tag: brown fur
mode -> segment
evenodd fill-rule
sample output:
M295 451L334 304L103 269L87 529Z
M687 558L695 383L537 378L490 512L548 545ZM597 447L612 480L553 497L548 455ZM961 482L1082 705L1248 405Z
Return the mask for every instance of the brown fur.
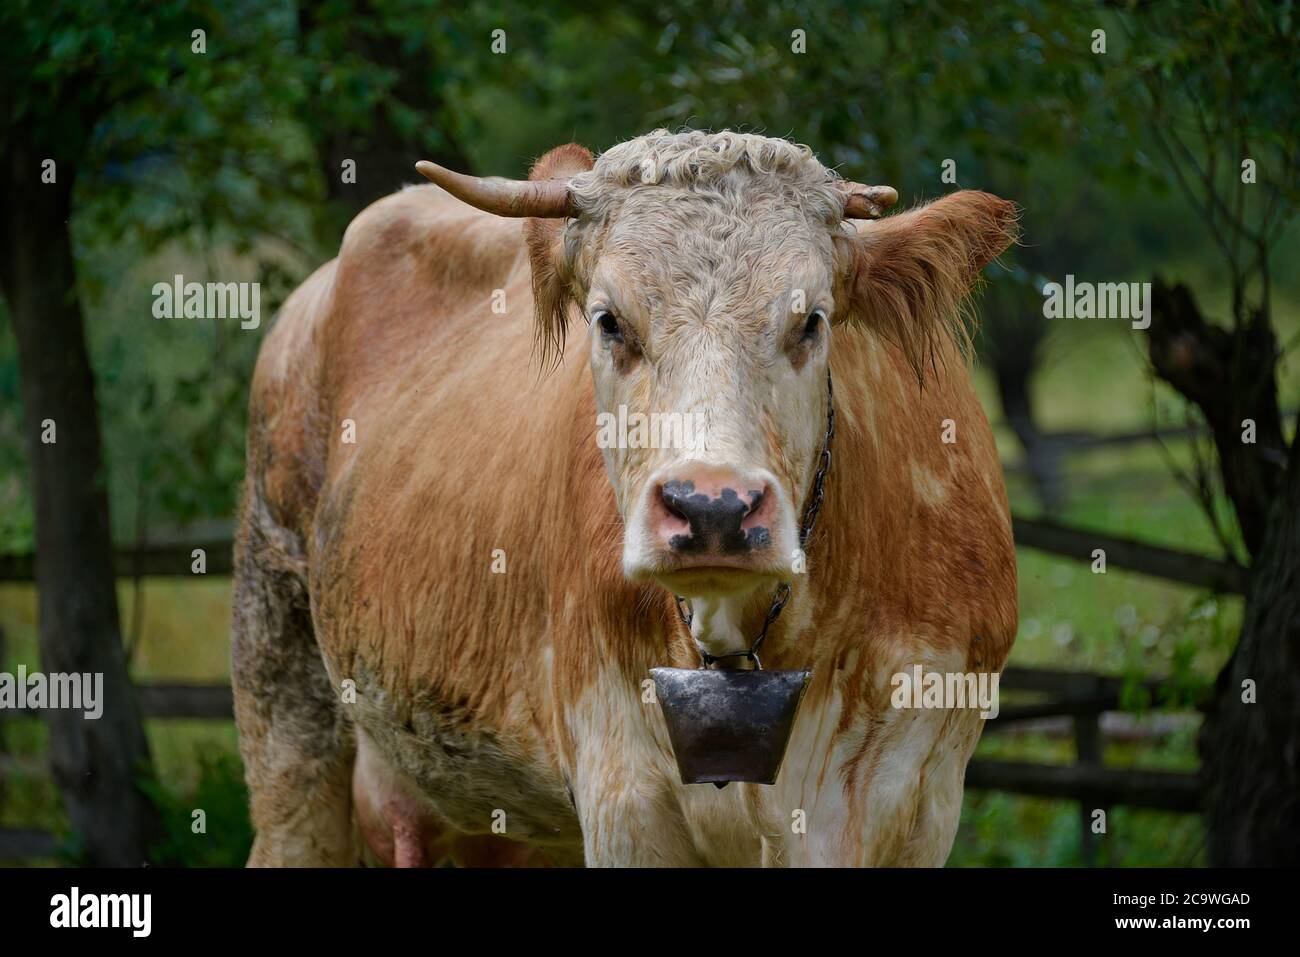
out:
M983 192L968 190L950 194L926 206L865 225L852 244L853 266L848 276L850 301L855 305L849 316L899 346L920 381L947 332L963 346L967 345L963 301L985 266L1004 250L1017 233L1017 210L1013 204Z
M937 667L1001 670L1016 630L1015 556L997 454L949 322L982 266L1012 240L1015 208L986 194L961 193L863 228L841 241L849 253L831 352L838 429L822 521L808 546L809 568L764 649L767 667L813 669L815 676L779 785L697 789L679 785L658 708L641 703L641 683L652 665L696 666L698 659L662 588L626 582L620 570L621 519L593 432L595 408L584 340L563 340L573 289L557 263L558 223L508 221L478 212L427 186L405 190L370 207L349 228L338 259L320 269L291 297L263 347L252 389L247 478L236 564L234 675L238 720L258 835L252 863L349 863L363 857L349 821L356 728L367 731L388 768L429 806L431 857L449 850L458 835L490 835L497 810L508 820L506 835L563 861L586 848L588 863L933 863L945 856L955 818L924 796L929 780L959 781L981 725L969 712L925 718L889 709L888 675L918 661ZM591 167L590 153L570 145L539 160L533 176L545 178ZM536 376L534 337L559 351L554 373ZM791 810L805 809L820 830L791 839ZM937 441L945 418L958 423L955 446ZM507 315L490 312L492 290L505 290ZM339 441L345 418L356 423L356 444ZM507 575L490 572L496 548L507 556ZM765 594L746 610L748 624L763 616ZM933 374L920 390L916 376L934 355Z
M530 260L536 331L543 366L562 357L567 327L575 305L571 285L571 277L562 271L564 260L558 248L562 224L554 220L531 218L524 223L524 232ZM577 144L568 144L552 150L535 163L530 173L530 181L567 178L592 168L594 160L589 150Z

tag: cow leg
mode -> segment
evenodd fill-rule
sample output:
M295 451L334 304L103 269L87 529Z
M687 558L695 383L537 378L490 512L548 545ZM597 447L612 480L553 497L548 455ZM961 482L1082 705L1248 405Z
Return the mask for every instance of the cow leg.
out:
M697 867L706 864L694 845L681 812L666 783L656 784L641 782L619 770L610 769L604 787L584 788L575 794L583 836L584 861L587 867ZM614 785L620 779L626 783L620 789Z
M983 723L974 711L951 712L949 721L923 766L917 788L916 811L913 825L901 847L897 849L893 864L905 867L942 867L947 861L958 829L963 798L965 770L978 742Z
M776 792L780 806L772 809L774 825L787 824L796 809L805 827L795 834L786 826L779 839L764 841L764 864L782 866L943 866L951 849L960 817L965 767L978 739L981 723L975 710L933 710L885 713L871 723L870 730L842 732L833 743L809 754L840 753L851 757L829 768L816 789L806 785L818 777L793 767L784 769Z
M613 680L596 686L575 710L572 728L577 749L571 785L582 831L585 863L590 867L676 867L701 866L705 863L690 834L677 791L675 767L669 754L650 736L638 696L623 690L610 692L621 684Z
M351 820L350 789L354 744L353 733L331 684L316 642L296 538L275 525L250 485L243 507L234 572L232 672L236 717L256 836L248 866L350 866L359 863Z

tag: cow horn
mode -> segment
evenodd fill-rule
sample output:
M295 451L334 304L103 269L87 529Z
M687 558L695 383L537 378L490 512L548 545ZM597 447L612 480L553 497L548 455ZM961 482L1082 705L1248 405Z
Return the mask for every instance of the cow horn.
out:
M429 161L421 161L416 164L417 171L462 201L479 209L504 217L570 217L578 215L568 187L563 180L518 181L501 178L483 178L454 172Z
M870 186L847 181L840 181L837 185L845 192L844 217L850 219L878 219L883 215L883 211L897 202L898 192L890 186Z

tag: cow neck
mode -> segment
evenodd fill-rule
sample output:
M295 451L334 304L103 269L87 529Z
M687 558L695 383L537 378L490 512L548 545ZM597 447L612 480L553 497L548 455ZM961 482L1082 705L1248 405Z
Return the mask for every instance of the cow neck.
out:
M835 429L835 419L832 377L828 364L826 383L827 425L799 531L800 549L804 550L816 522L824 501L824 484L831 465L831 447ZM753 662L756 669L761 670L761 663L758 654L771 626L781 615L792 594L791 583L784 581L777 585L760 631L748 650L715 656L699 648L702 669L725 659L745 658ZM677 612L689 633L693 617L688 600L678 595L674 595Z

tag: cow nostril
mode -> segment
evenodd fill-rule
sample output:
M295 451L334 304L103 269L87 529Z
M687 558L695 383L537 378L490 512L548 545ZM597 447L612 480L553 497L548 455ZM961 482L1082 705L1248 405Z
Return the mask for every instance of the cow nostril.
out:
M747 518L759 511L766 497L764 490L750 490L748 494L749 499L749 503L744 515Z
M664 507L670 515L682 521L689 521L687 506L689 497L694 491L693 483L676 481L670 481L661 486L659 496Z

